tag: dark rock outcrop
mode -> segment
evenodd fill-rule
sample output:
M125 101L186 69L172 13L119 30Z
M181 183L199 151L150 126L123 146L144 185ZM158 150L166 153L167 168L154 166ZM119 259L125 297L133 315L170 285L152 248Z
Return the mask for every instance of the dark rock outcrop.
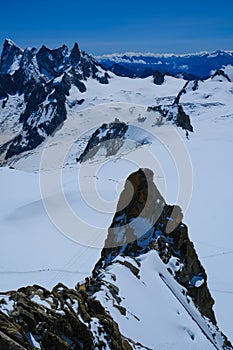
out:
M70 55L70 59L72 67L73 66L77 66L77 65L79 62L81 57L81 53L79 49L79 47L77 43L75 43Z
M25 349L27 348L23 347L13 340L8 336L2 332L0 330L0 349L3 350L27 350Z
M189 115L186 114L182 106L178 104L174 104L170 105L167 105L149 106L146 111L151 111L158 112L159 116L156 120L154 125L160 126L164 123L165 119L167 121L171 121L171 122L179 127L181 127L187 131L193 132L193 128Z
M34 349L35 340L39 344L42 350L64 350L73 349L78 350L105 349L107 345L113 350L131 350L132 348L127 340L120 334L118 326L111 317L105 310L99 301L91 298L86 291L85 285L79 286L79 290L69 289L60 283L50 291L36 285L29 287L21 288L17 291L14 291L1 294L0 305L0 327L4 337L4 346L0 349L9 350L13 350ZM1 311L8 302L14 302L12 309L6 314ZM0 344L3 343L0 333ZM19 344L16 346L12 348L12 344Z
M157 119L155 123L155 125L159 126L163 124L164 120L170 121L177 125L177 126L182 128L187 131L186 132L186 138L188 134L188 131L193 132L193 125L192 127L190 116L187 114L185 112L182 105L181 106L180 100L183 94L186 94L188 90L196 91L198 88L199 84L198 80L195 80L191 81L187 81L184 86L179 92L175 98L172 104L165 105L149 106L146 111L154 111L159 113L161 115ZM162 82L162 76L158 75L159 82Z
M161 71L155 71L153 75L153 80L154 84L158 85L162 85L164 82L164 80L165 74L160 72Z
M43 74L50 78L56 77L63 73L66 68L68 67L69 63L69 51L67 46L63 45L63 46L53 50L49 49L43 45L40 49L36 55L37 60L40 70L41 74Z
M227 74L222 70L217 70L211 77L211 79L215 79L213 78L217 77L221 80L231 82L231 80Z
M181 127L186 130L193 132L193 128L190 121L190 117L186 114L181 105L178 105L178 111L176 116L176 120L175 122L177 126Z
M100 149L100 148L105 149L106 157L109 156L115 155L122 146L124 137L126 132L129 126L123 122L116 120L113 122L108 124L104 124L94 132L91 136L85 149L81 155L77 158L77 162L83 162L94 157Z

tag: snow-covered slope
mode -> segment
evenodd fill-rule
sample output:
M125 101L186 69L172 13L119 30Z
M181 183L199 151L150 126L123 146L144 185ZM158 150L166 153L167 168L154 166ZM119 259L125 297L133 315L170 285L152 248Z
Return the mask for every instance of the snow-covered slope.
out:
M1 277L0 288L3 291L17 288L34 283L50 288L61 281L69 286L73 286L80 280L90 273L96 261L99 257L99 249L82 246L70 240L61 233L53 224L46 213L41 196L39 185L39 178L38 174L32 174L5 168L0 168L0 175L1 207L0 221L1 243L0 272ZM69 186L69 191L75 192L75 186Z
M202 332L198 325L211 334L211 330L207 326L208 322L201 318L192 302L187 300L182 292L182 288L176 283L161 262L156 252L152 251L136 259L126 257L119 257L114 260L105 273L102 281L102 289L95 294L96 298L101 301L104 306L110 313L120 326L121 332L127 337L139 342L152 349L193 349L198 350L215 348ZM120 290L115 299L111 294L111 290ZM134 268L138 272L138 276L131 272ZM221 336L219 339L219 348L221 348Z
M233 65L229 65L231 64L224 66L223 68L225 72L229 77L231 80L232 82L233 80Z

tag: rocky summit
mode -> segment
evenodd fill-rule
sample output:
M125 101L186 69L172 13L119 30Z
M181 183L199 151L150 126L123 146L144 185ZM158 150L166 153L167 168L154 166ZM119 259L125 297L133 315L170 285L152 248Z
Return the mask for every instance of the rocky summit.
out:
M167 205L153 182L153 173L148 169L141 169L137 172L132 174L127 180L125 188L121 195L118 205L117 212L114 217L102 254L101 263L107 266L117 255L122 254L134 257L144 254L151 249L155 249L158 253L162 261L166 264L174 256L177 260L177 269L169 271L175 276L174 277L187 291L202 314L210 319L214 325L216 322L213 307L214 301L207 287L207 276L204 269L199 260L193 244L189 239L187 226L182 221L183 215L180 206L175 206ZM200 287L196 288L196 281L200 281ZM141 225L144 220L148 221L146 225ZM129 198L132 199L125 208L125 203L129 202ZM122 226L122 232L118 229ZM144 227L148 227L145 233Z
M228 350L233 349L231 344L218 328L213 308L214 301L208 288L206 272L198 257L193 244L189 237L187 226L182 222L183 216L179 205L167 205L153 181L153 172L148 169L140 169L130 175L120 196L116 212L109 230L101 256L94 269L92 275L76 285L75 289L70 289L60 283L50 290L37 285L24 287L14 291L0 293L0 350L40 349L44 350L83 349L87 350L96 349L125 350L153 349L147 344L142 344L137 338L144 333L149 332L154 340L155 350L160 334L155 332L160 325L165 329L171 327L169 320L173 312L173 308L169 309L171 314L158 312L159 304L165 310L170 307L167 303L163 304L162 294L159 294L160 287L174 299L187 317L187 321L195 324L196 334L191 331L188 325L175 331L188 332L189 342L194 342L198 336L206 343L206 349L211 349L208 344L217 349ZM121 284L123 275L127 276L127 282L135 286L131 293L127 293L127 283ZM137 299L142 287L149 300ZM150 270L149 281L145 276L145 263ZM146 324L148 318L152 328L148 330ZM146 319L142 317L144 307L146 311ZM132 336L135 326L138 330L136 335ZM176 311L176 317L180 317L180 311ZM152 314L156 322L151 324ZM159 284L152 284L157 280Z

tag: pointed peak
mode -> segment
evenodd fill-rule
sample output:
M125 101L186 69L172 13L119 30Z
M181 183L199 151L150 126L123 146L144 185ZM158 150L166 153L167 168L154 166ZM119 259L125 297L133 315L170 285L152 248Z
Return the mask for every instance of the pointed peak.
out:
M79 51L79 46L77 42L75 42L73 47L72 51L75 50L77 50L78 49Z
M41 50L48 50L48 48L43 44L40 49Z
M8 47L12 47L16 48L21 51L22 54L23 52L23 51L15 42L8 38L6 38L4 42L4 48Z
M80 53L79 47L77 42L76 41L71 51L70 58L72 66L75 66L79 63L81 54Z
M3 74L13 74L15 70L19 69L19 63L24 51L15 44L12 40L8 39L6 39L3 46L3 49L1 54L0 71Z

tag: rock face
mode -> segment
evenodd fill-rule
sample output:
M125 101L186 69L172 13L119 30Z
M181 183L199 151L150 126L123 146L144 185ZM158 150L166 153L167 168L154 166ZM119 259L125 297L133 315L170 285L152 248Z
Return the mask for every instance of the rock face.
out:
M64 350L73 349L78 350L105 349L109 348L115 350L131 350L132 348L127 340L120 334L118 326L111 317L104 309L98 300L95 300L89 296L84 285L78 290L69 289L60 283L50 291L36 285L30 287L20 288L18 291L5 293L0 296L0 309L5 312L0 311L0 326L3 333L5 341L0 339L0 344L6 344L0 348L8 350L12 349L21 350L26 349L28 350L38 348L46 350ZM13 304L12 309L7 312L7 304ZM17 344L18 347L12 347L12 344Z
M193 132L193 128L189 115L185 113L184 109L183 109L182 105L178 104L176 102L171 105L167 105L149 106L147 110L148 111L153 111L159 113L159 116L155 125L160 126L165 122L163 121L170 121L177 126L182 128L187 131Z
M2 53L1 56L1 67L0 65L1 73L4 74L10 74L11 72L12 71L18 67L20 59L21 59L23 54L23 50L22 50L18 47L10 40L5 40ZM14 64L14 68L13 66Z
M116 154L123 144L123 140L126 132L128 128L127 124L118 120L116 120L113 122L108 124L104 124L94 132L90 138L86 147L82 154L77 158L77 162L83 162L89 159L93 158L100 149L104 150L106 157L111 156Z
M161 71L155 71L154 75L153 73L153 78L154 84L158 85L162 85L164 81L164 78L165 74L160 72Z
M5 334L4 333L0 331L0 346L1 350L9 350L7 349L16 350L25 350L25 348L20 345Z
M226 81L231 82L231 80L227 74L222 70L217 70L211 77L211 79L217 79L219 81Z
M6 350L14 349L18 350L39 348L43 350L63 350L69 349L82 350L137 350L142 349L152 350L126 337L120 332L117 324L104 304L104 300L109 300L112 306L126 322L130 322L128 316L140 321L132 312L135 301L133 297L134 291L131 292L130 311L120 304L123 297L117 285L116 275L111 272L111 267L116 265L128 270L136 280L140 280L141 264L138 258L152 252L160 257L159 261L171 280L175 279L182 288L182 294L188 305L192 299L200 323L204 323L207 327L201 328L208 339L218 350L233 350L232 346L225 336L218 329L213 309L214 301L210 294L207 284L207 276L204 269L199 260L193 244L189 238L187 226L182 221L183 215L180 207L173 205L167 205L153 181L153 172L148 169L140 169L128 177L123 191L120 196L116 213L110 226L104 248L91 276L73 289L68 288L60 283L50 291L37 285L21 288L16 291L0 293L0 348ZM104 293L104 297L99 299L100 293ZM154 294L150 302L153 304Z
M188 132L188 131L193 132L193 125L192 127L190 116L186 114L180 102L182 95L188 93L186 92L190 90L195 91L198 89L199 83L198 80L187 81L184 86L179 92L171 104L165 105L149 106L147 110L152 111L159 113L159 118L158 116L156 125L161 126L165 120L170 121L182 129L186 130L186 137ZM158 79L158 83L162 84L164 80L164 76L158 75L156 79Z
M176 105L178 105L180 103L180 99L182 95L186 94L188 91L193 90L191 91L196 91L198 88L199 84L198 80L193 80L195 81L187 82L186 82L184 86L180 91L176 97L173 104Z
M167 264L171 257L177 257L182 268L174 273L176 279L181 285L185 287L195 304L202 314L211 320L214 325L216 322L213 307L214 301L207 286L207 276L204 269L199 260L193 244L189 239L187 226L182 223L183 214L180 207L167 205L153 182L153 173L147 169L141 169L137 172L132 174L127 180L125 188L120 197L116 213L112 222L102 255L102 259L101 263L108 264L119 254L129 255L134 257L145 253L152 249L156 249L163 262ZM147 227L147 230L143 231L142 227ZM147 221L147 224L142 225L143 221Z
M77 42L71 51L64 45L58 49L51 50L43 46L38 52L35 48L22 50L9 40L6 39L1 56L0 69L0 102L2 99L2 108L7 108L11 97L22 96L25 106L17 121L21 126L21 131L9 142L0 148L0 152L5 154L5 160L13 156L35 148L57 129L67 117L66 104L67 97L69 96L72 86L76 87L80 93L80 100L82 100L82 93L86 91L85 80L88 78L96 79L100 84L108 84L109 77L107 73L98 63L95 59L79 49Z

